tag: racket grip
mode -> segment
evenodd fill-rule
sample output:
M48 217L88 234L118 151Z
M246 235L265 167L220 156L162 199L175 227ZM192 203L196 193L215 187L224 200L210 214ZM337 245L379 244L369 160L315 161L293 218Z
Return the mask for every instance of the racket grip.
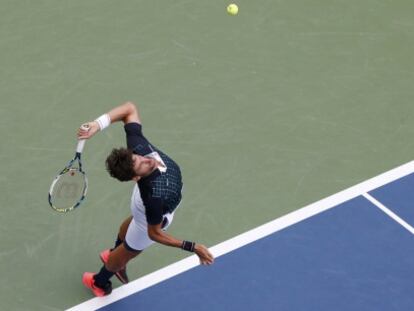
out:
M83 151L86 140L84 139L80 139L82 140L79 140L77 145L76 152L80 154ZM82 124L80 128L85 131L88 131L89 129L89 125L87 124Z
M84 139L80 140L79 140L76 148L76 152L78 153L82 153L82 151L83 151L86 140Z

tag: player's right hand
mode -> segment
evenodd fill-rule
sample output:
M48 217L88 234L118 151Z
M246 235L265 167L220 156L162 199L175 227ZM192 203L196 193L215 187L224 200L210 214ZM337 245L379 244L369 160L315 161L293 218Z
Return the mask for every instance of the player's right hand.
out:
M214 257L210 252L205 246L200 244L196 244L194 250L196 254L199 258L202 265L210 265L214 263Z
M97 122L95 121L91 121L89 122L83 123L78 129L77 135L78 139L88 139L90 138L97 133L100 129L100 128ZM88 128L88 130L85 130L84 128L85 124Z

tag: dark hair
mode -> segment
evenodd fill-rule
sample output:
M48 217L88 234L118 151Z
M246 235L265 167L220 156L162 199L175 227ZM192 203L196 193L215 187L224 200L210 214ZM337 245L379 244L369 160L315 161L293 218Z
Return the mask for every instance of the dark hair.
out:
M133 154L131 150L125 148L121 148L117 149L114 148L109 155L106 160L106 168L110 175L120 181L127 181L131 180L136 175L133 169L133 163L132 154Z

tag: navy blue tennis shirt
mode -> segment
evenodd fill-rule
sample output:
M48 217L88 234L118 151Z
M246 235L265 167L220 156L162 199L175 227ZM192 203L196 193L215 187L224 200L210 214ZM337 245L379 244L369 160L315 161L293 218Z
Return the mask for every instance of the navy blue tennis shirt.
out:
M180 202L182 196L181 194L183 183L180 169L176 162L160 150L154 146L143 136L141 123L128 123L123 126L126 133L127 147L134 153L138 155L156 158L160 156L166 167L166 171L162 172L158 168L148 176L142 178L137 182L144 205L148 224L155 225L162 223L163 219L163 215L173 212Z

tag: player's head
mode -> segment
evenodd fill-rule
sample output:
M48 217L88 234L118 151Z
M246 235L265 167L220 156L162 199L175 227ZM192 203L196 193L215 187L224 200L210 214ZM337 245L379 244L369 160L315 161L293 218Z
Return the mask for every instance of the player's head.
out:
M127 181L131 180L135 177L135 173L133 169L133 163L132 154L133 154L131 150L125 148L121 148L117 149L114 148L107 158L106 161L106 168L110 175L115 178L121 181Z
M139 155L134 154L131 150L124 148L120 148L118 149L113 149L109 156L107 157L106 162L106 166L107 170L111 176L121 181L137 180L141 177L144 177L151 173L156 167L156 162L152 159L147 158Z

